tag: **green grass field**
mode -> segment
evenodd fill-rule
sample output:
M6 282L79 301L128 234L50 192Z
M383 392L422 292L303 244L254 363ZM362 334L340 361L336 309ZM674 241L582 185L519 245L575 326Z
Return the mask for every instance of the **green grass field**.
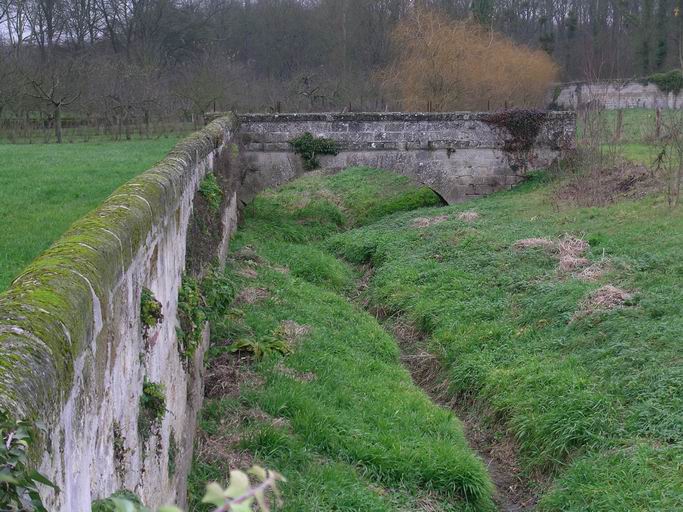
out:
M73 222L98 205L117 187L149 167L164 156L176 142L175 137L155 140L143 140L131 142L107 142L54 145L0 145L0 216L3 220L3 228L0 232L0 291L6 288L13 278L33 259L50 245Z
M670 209L660 195L598 208L554 207L551 198L556 185L541 174L516 190L455 206L400 211L435 201L426 191L401 190L400 177L359 168L333 177L310 176L261 196L250 206L234 247L253 246L260 258L229 264L227 272L238 288L265 291L261 301L235 304L229 315L214 325L214 358L225 351L226 342L242 341L263 346L282 340L281 323L289 319L311 329L288 356L271 355L252 369L259 377L237 395L207 401L202 424L204 435L233 440L237 449L291 477L285 488L286 510L419 510L419 499L429 499L431 510L489 510L491 486L463 440L457 418L430 402L412 383L399 363L396 341L370 316L349 302L362 264L375 268L365 293L371 306L405 317L427 335L432 352L440 355L454 397L467 397L496 436L514 438L522 468L533 489L540 474L538 511L666 511L683 509L683 366L680 356L683 319L683 211ZM590 242L587 258L604 272L591 282L558 270L557 256L540 248L517 250L514 242L530 237L563 238L567 233ZM219 457L197 456L192 478L193 497L200 494L204 481L224 478L228 464ZM590 295L608 283L633 295L622 307L584 311ZM415 217L450 216L445 222L426 228L413 227ZM481 216L474 222L459 221L457 214L472 209ZM237 427L225 418L251 417ZM373 202L354 201L354 196L375 197ZM244 278L245 267L257 272Z

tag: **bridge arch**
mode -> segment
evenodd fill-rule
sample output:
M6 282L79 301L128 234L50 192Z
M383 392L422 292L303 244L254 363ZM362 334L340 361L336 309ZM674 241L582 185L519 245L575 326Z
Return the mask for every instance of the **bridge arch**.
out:
M512 187L523 180L528 171L547 167L575 145L575 114L568 112L550 112L544 115L533 140L521 150L511 143L516 136L503 126L492 122L493 116L488 113L454 112L450 113L248 114L240 116L240 138L246 154L246 189L256 192L265 188L282 184L305 172L300 157L294 153L289 141L306 132L335 140L340 150L337 155L324 155L320 157L322 167L335 170L356 166L375 167L397 172L429 187L450 204Z

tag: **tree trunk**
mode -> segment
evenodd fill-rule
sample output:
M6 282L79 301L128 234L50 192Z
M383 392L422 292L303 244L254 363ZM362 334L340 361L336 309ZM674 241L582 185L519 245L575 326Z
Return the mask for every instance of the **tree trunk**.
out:
M616 127L614 136L614 140L617 142L621 140L622 135L623 119L623 110L618 108L617 112Z
M55 105L54 112L54 122L56 142L61 145L62 141L62 128L61 103Z

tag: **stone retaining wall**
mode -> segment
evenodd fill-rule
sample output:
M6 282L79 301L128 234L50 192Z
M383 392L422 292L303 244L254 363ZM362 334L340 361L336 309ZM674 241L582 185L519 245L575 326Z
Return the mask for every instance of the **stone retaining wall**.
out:
M92 501L124 488L136 493L152 509L173 501L184 503L197 414L203 398L203 345L189 362L181 355L176 336L176 316L179 286L185 269L188 228L199 185L205 175L230 156L237 123L234 117L221 118L176 146L162 162L118 189L95 211L73 225L50 249L33 262L0 298L0 407L18 416L39 420L48 428L39 467L62 491L44 493L48 511L88 512ZM162 420L146 440L139 431L140 400L144 379L164 386L166 402ZM163 321L143 338L140 313L142 287L148 288L162 305ZM235 226L238 188L224 191L220 240L225 241Z

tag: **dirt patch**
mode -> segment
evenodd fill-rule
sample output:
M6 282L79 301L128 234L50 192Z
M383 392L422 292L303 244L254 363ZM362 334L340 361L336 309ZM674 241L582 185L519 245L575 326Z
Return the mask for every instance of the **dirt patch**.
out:
M470 223L475 221L479 219L480 218L480 214L474 211L465 211L458 214L457 218L462 221Z
M553 193L553 201L557 204L565 204L574 206L587 207L605 206L622 199L637 199L661 190L661 183L654 174L644 166L628 162L625 162L610 168L593 167L589 172L573 176Z
M217 357L211 360L207 368L205 380L205 397L210 398L233 397L238 397L242 389L249 388L259 387L263 385L263 379L250 368L253 362L253 355L239 353L224 353Z
M425 228L445 222L450 219L448 215L440 215L442 216L430 217L422 217L414 218L411 222L411 227L416 228Z
M286 275L290 273L290 269L286 267L282 266L274 266L270 267L275 271L282 274Z
M293 211L305 208L312 202L316 200L323 200L333 204L343 210L344 210L344 202L341 197L330 190L323 187L322 189L305 191L299 193L298 196L297 201L291 204L286 206L288 210Z
M267 300L271 296L269 291L264 288L253 288L249 287L241 290L235 299L234 303L235 305L242 304L255 304L264 300Z
M200 429L197 437L195 451L195 457L205 463L211 465L217 465L229 469L242 469L252 467L254 462L253 455L249 452L238 447L243 437L240 431L240 426L245 416L241 413L227 416L222 424L219 432L208 434Z

